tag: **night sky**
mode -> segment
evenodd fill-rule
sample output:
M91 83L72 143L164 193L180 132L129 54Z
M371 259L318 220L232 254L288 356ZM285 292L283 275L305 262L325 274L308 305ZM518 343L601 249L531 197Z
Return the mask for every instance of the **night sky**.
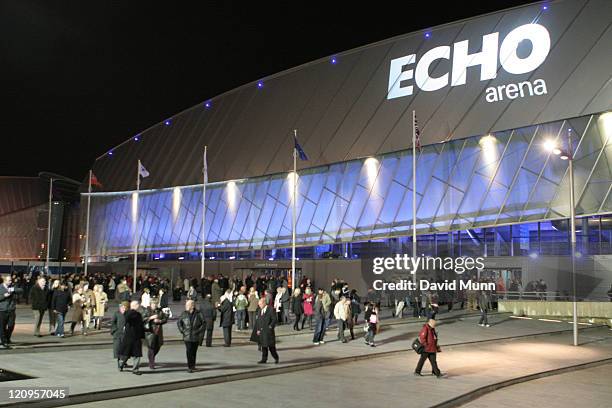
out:
M0 175L31 176L49 170L81 181L97 156L142 130L176 113L234 87L315 59L408 32L518 5L530 1L402 2L284 2L280 5L269 2L189 2L200 7L185 6L183 1L145 2L129 0L48 1L2 0L0 6L0 87L3 108L0 123L1 146Z

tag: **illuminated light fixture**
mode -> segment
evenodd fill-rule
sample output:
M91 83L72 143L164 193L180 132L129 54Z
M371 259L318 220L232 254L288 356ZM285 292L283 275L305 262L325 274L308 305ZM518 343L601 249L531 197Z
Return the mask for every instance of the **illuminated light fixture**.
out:
M110 156L114 155L113 154L113 151L109 151L108 154Z
M227 183L226 188L226 194L228 206L228 209L233 213L236 209L238 190L235 181L231 181Z
M234 256L229 256L229 258L227 259L232 260L236 259L236 257Z
M542 8L542 10L546 11L547 9L548 11L548 5L543 5Z
M530 253L529 256L530 258L535 259L538 257L538 253L534 252L532 253Z
M553 140L549 139L549 140L544 141L543 146L545 150L552 152L554 152L555 149L558 149L557 143Z
M260 81L257 83L257 87L261 89L261 87L262 89L264 85L262 81Z
M552 149L552 153L556 155L561 155L562 151L557 147L556 147Z
M481 147L485 165L489 165L493 163L499 159L499 154L497 144L497 140L495 136L489 134L480 138L479 143L480 147ZM495 170L492 165L490 167L491 175Z
M368 186L371 190L375 184L378 171L379 160L373 157L365 159L364 164Z
M206 101L204 105L207 109L211 107L212 105L213 104L209 101Z
M185 259L184 256L180 256L179 255L178 260L184 260Z
M138 135L134 137L134 141L139 141L140 139L139 135Z
M332 59L330 60L331 64L336 64L337 62L337 57L334 56L330 58Z
M606 144L612 135L612 110L611 112L607 112L601 115L598 120L598 123L603 140L603 143Z
M180 209L181 197L181 190L179 187L175 187L173 190L172 205L172 209L173 221L177 220Z
M210 260L214 260L215 258L215 256L210 256L209 258Z
M560 153L560 156L559 156L561 160L568 160L569 158L569 156L565 153Z
M171 120L167 119L169 120L165 120L164 123L165 126L170 126L171 124Z
M431 33L429 32L427 32L424 34L425 38L429 38L431 37Z
M268 260L273 261L274 259L274 257L269 257Z

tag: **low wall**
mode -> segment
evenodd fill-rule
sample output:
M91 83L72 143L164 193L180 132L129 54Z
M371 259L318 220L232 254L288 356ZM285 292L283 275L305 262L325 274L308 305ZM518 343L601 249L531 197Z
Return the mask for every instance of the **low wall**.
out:
M500 300L498 303L498 311L503 312L509 312L519 316L536 316L567 317L573 315L573 303L564 301L549 301L527 300ZM586 318L612 319L612 302L578 302L578 317Z

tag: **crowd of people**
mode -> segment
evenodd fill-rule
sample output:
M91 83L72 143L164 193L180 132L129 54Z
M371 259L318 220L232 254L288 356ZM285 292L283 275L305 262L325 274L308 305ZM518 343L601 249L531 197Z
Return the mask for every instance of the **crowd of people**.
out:
M375 336L379 332L381 314L380 293L370 289L363 299L342 280L334 279L329 288L316 287L309 278L303 278L292 291L287 280L275 275L248 276L243 280L237 276L231 278L221 275L208 276L203 279L179 279L171 286L169 280L153 276L140 276L136 282L136 292L132 291L134 282L130 276L119 276L96 273L87 276L76 274L66 276L61 279L49 279L43 275L34 277L27 298L34 315L34 336L42 336L43 317L48 313L49 335L65 337L64 327L68 327L70 336L79 334L85 336L109 323L113 344L113 353L119 370L123 371L130 359L133 374L140 374L143 345L146 345L148 366L153 371L156 367L156 358L164 343L164 326L174 319L184 342L188 371L196 371L197 350L200 346L211 347L214 327L218 325L223 331L223 347L232 347L232 331L250 331L250 341L257 343L261 356L259 363L267 363L269 354L277 364L280 360L276 345L275 328L279 325L290 325L293 331L311 330L313 345L323 345L332 320L336 322L337 330L336 338L343 344L356 339L356 326L365 333L364 342L368 347L376 347ZM397 299L392 315L401 318L406 310L411 308L413 316L428 319L418 337L424 348L414 374L420 375L424 362L429 359L434 375L440 375L435 355L439 350L435 328L436 318L441 304L447 304L449 312L457 302L460 307L481 311L480 326L489 327L487 313L492 309L491 292L481 291L452 294L417 290ZM24 296L25 289L14 284L12 276L4 276L0 291L0 348L10 348L17 299ZM173 318L168 296L170 292L175 303L185 301L185 307L179 316ZM118 308L106 321L108 306L111 301L118 302ZM363 312L363 327L358 326L359 317Z

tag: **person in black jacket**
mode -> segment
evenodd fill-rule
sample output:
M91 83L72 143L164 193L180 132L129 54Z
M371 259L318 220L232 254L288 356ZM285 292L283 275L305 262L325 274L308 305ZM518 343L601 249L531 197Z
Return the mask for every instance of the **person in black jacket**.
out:
M52 304L53 297L56 290L59 290L60 282L59 280L55 280L49 285L49 289L47 292L47 305L49 320L49 327L48 331L50 335L55 335L55 330L57 322L56 323L57 314L54 312Z
M158 299L152 298L149 307L143 311L143 319L145 323L145 330L146 328L145 336L148 352L149 369L155 369L155 357L159 352L164 343L163 326L168 320L168 315L158 305Z
M145 336L144 324L142 316L140 312L138 312L140 305L138 301L132 301L130 304L130 310L125 313L125 322L123 339L120 350L120 355L123 357L119 367L119 371L123 371L128 359L132 356L133 362L132 373L138 375L142 374L139 370L140 360L142 356L142 341Z
M23 289L15 287L12 283L12 277L6 274L3 278L3 283L0 283L0 349L5 349L10 348L9 345L11 342L11 337L15 324L15 315L17 297L23 293Z
M265 298L259 298L258 307L256 314L256 318L253 331L250 340L258 343L262 352L262 356L258 364L267 364L268 350L278 365L279 361L279 356L276 349L275 330L275 326L277 322L276 313L266 303Z
M223 329L224 341L224 347L230 347L232 338L232 326L234 322L234 314L233 309L232 294L231 290L227 290L224 296L221 297L221 302L219 306L220 316L220 325Z
M67 289L66 285L62 283L58 288L54 290L51 306L52 310L56 317L57 322L57 326L54 330L55 335L59 337L64 337L64 327L65 317L72 302L71 297Z
M30 301L34 316L34 336L38 337L42 337L40 333L40 328L44 315L47 308L47 294L46 281L44 277L40 276L37 280L35 285L32 288L29 295L30 297Z
M120 302L118 309L114 314L112 319L111 328L111 334L113 338L113 353L114 357L117 361L118 368L121 370L121 363L122 359L121 352L121 344L123 339L125 322L125 313L129 308L129 302Z
M183 340L185 344L188 369L189 373L195 372L196 368L197 349L202 340L202 335L205 325L201 313L195 309L195 301L187 300L185 307L186 310L182 313L177 322L178 328L183 337Z
M212 298L209 292L204 299L201 304L200 312L202 316L205 326L205 343L206 347L212 347L212 339L213 335L214 323L216 319L217 313L212 303Z
M293 330L300 331L299 323L301 319L304 312L302 295L300 288L295 288L292 296L291 297L291 312L295 315L295 319L293 327Z

